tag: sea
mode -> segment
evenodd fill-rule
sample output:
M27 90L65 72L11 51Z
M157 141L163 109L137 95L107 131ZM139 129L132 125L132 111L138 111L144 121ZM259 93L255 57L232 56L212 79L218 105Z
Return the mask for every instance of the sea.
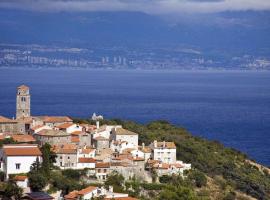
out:
M74 117L89 118L94 112L100 114L109 119L116 118L135 121L141 123L147 123L154 120L166 120L172 123L186 128L193 134L207 139L219 141L226 146L234 148L245 153L251 158L262 164L270 166L270 72L264 71L172 71L112 70L70 69L43 69L1 68L0 73L0 115L11 117L15 116L16 87L22 84L28 85L31 89L31 115L66 115Z

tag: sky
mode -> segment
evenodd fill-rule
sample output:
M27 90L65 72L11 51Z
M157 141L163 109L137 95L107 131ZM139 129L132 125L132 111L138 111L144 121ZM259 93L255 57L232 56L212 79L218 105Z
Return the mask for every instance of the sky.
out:
M0 8L9 9L14 9L36 11L48 12L67 11L99 11L136 11L143 12L149 14L168 14L191 13L216 13L228 11L257 11L270 10L270 0L0 0Z

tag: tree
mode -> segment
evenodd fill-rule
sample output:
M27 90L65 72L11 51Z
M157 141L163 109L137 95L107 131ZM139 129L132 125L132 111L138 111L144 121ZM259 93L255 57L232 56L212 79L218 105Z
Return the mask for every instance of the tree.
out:
M108 188L108 186L113 186L115 192L123 192L124 190L123 186L124 182L124 177L120 174L114 171L111 175L109 175L105 183L105 184Z
M30 187L32 191L40 191L47 185L48 181L48 180L45 175L40 172L32 172L28 174L29 182Z
M45 144L41 147L42 157L42 169L47 176L51 175L50 174L50 170L53 166L53 165L56 161L56 155L51 149L51 145L47 143Z
M17 143L16 140L15 142L13 138L5 138L2 140L0 140L0 148L5 144L13 144Z
M188 176L188 177L191 181L195 183L196 187L199 187L206 186L207 182L207 179L205 175L203 175L205 174L197 170L192 170Z
M4 191L4 198L10 199L14 198L16 200L20 200L22 196L23 192L22 188L18 187L16 183L16 182L10 180L6 185Z
M198 199L194 193L190 188L181 186L177 187L173 186L174 185L169 185L161 192L158 198L160 200L172 200L170 199L179 200L196 200Z

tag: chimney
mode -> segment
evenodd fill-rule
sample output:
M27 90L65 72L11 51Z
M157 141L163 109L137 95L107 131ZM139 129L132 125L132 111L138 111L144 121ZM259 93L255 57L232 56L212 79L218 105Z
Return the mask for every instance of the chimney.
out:
M157 148L157 140L154 140L154 148Z
M142 143L142 149L145 149L145 143Z
M99 129L100 125L99 121L96 121L96 128Z
M166 146L166 142L164 140L163 142L163 148L167 147Z

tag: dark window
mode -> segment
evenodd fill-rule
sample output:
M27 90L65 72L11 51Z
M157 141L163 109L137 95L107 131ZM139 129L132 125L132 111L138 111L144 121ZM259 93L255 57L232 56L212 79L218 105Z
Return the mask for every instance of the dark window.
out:
M14 164L16 165L16 169L20 169L20 165L22 164L19 163Z

